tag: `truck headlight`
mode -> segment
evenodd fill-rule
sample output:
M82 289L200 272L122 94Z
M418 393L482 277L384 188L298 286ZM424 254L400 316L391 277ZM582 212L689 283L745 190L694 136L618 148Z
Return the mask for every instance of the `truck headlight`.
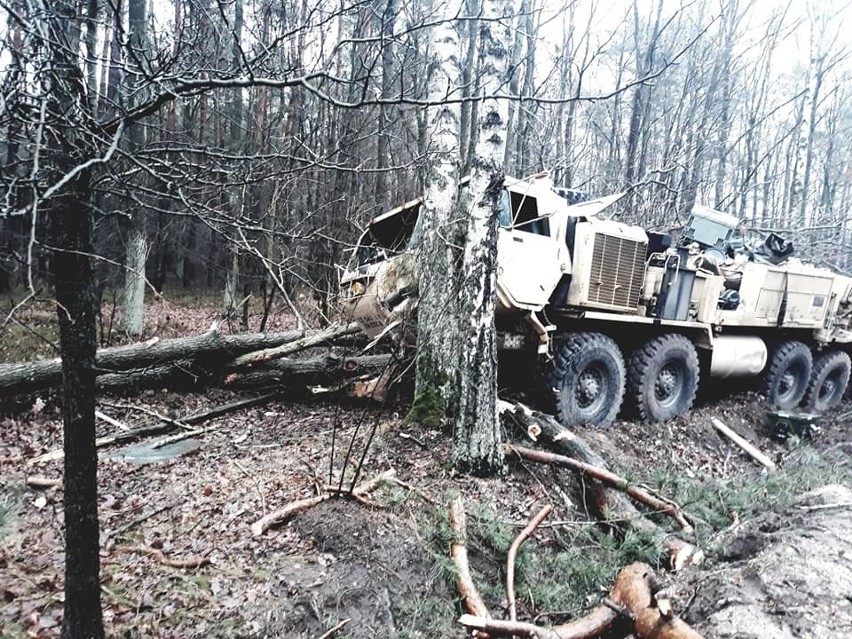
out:
M359 296L364 293L366 287L361 281L357 281L350 284L349 292L350 296Z

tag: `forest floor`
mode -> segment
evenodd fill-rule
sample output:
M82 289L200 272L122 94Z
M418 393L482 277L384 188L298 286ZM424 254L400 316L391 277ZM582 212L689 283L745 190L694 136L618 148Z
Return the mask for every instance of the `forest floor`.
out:
M780 438L767 419L768 406L752 390L715 388L704 394L694 410L677 420L652 427L621 419L608 429L577 429L621 473L678 501L696 522L696 543L709 554L705 565L677 575L664 572L658 548L642 537L618 538L594 522L584 510L581 483L567 471L511 462L504 478L482 479L454 476L449 465L451 428L429 430L403 421L405 402L386 406L279 398L206 422L207 430L169 459L153 461L132 447L101 449L99 472L99 502L104 616L109 637L319 637L348 619L334 637L463 637L448 550L447 503L460 494L467 506L473 576L494 616L505 615L505 551L527 520L547 503L555 509L517 559L519 619L555 624L578 616L599 602L620 567L636 559L653 562L672 591L676 611L708 637L827 639L852 635L852 435L849 428L852 403L821 416L813 433ZM63 570L62 490L28 488L27 477L61 478L62 461L31 463L40 454L62 447L62 432L57 395L49 393L5 405L0 413L0 637L57 637L61 623ZM330 499L257 537L249 528L258 518L295 500L315 495L330 479L335 485L351 443L345 486L352 480L351 469L364 453L360 482L392 468L405 485L387 484L371 495L373 506L346 499ZM140 408L178 417L236 399L233 393L216 390L201 394L178 394L162 391L99 398L99 410L133 427L150 419ZM719 418L776 460L780 470L769 475L711 427L710 417ZM205 559L198 568L173 568L138 548L158 549L171 560ZM182 332L204 331L209 318L199 310L196 318L180 320ZM99 435L117 431L115 426L99 422Z

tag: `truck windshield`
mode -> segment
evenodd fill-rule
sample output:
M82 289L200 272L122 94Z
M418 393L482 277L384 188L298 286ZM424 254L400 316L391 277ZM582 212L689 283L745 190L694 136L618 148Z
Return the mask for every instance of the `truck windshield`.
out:
M362 266L382 261L409 248L409 244L418 218L421 205L419 202L412 206L384 217L380 217L370 224L367 231L363 235L355 252L354 261L357 266Z

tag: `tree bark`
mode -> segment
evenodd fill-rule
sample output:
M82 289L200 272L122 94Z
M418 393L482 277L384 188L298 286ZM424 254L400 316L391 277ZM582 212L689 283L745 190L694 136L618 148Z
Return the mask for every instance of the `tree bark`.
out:
M486 0L482 5L483 20L480 24L483 56L482 63L483 73L482 82L484 97L480 105L479 132L469 189L472 206L469 212L462 271L461 308L458 326L460 336L459 365L459 400L455 423L453 446L454 465L459 471L484 476L500 472L504 469L499 422L496 407L497 393L495 328L494 324L497 244L497 232L504 175L501 167L505 152L508 109L507 101L489 97L498 94L505 80L509 54L505 46L510 40L507 27L501 24L499 17L512 14L512 3L507 0Z
M420 264L415 395L409 419L434 427L457 403L457 343L456 317L458 247L461 243L462 229L455 219L459 177L460 107L456 102L431 107L428 111L431 144L434 154L430 160L425 192L418 225L411 242L420 244ZM445 3L442 10L449 11L436 25L432 42L433 56L429 66L428 92L430 101L444 100L457 84L460 76L458 36L452 24L452 7Z
M62 381L63 446L64 450L65 598L61 636L65 639L101 639L104 635L100 594L99 561L99 526L97 508L97 459L95 451L95 393L96 303L92 262L92 221L89 203L91 196L91 172L83 169L76 174L52 203L51 220L54 249L51 262L53 272L59 325ZM46 77L49 121L55 141L50 150L50 161L56 172L51 177L55 179L68 175L85 157L85 141L78 132L87 103L84 94L85 81L77 63L78 41L73 26L77 22L76 4L69 0L60 0L51 6L46 17L50 40L45 43L52 67Z
M145 269L148 252L147 219L146 212L140 207L133 207L137 209L130 215L125 262L125 283L123 295L123 308L122 327L129 336L140 336L144 329L144 305L146 281L146 273ZM133 102L138 102L140 97L136 85L141 79L142 71L136 61L144 59L147 47L146 20L146 0L128 0L129 27L130 31L128 45L130 49L126 61L130 70L125 80L124 95L135 94L135 98L129 100L131 106ZM141 123L134 123L129 126L127 133L127 141L130 153L137 153L146 143L146 131Z

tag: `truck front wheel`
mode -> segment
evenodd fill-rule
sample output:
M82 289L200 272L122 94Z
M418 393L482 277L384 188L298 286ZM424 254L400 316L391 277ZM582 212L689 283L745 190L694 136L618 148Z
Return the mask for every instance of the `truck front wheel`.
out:
M621 405L625 386L625 365L620 349L612 339L602 334L589 332L569 334L561 339L555 349L554 357L545 379L550 408L555 410L556 418L566 426L579 424L606 425L613 421Z
M810 349L803 342L793 341L787 341L779 344L775 349L765 373L762 386L762 392L768 402L782 410L791 410L797 407L804 397L811 377L813 362Z
M805 396L804 403L807 410L818 413L823 412L840 404L842 400L849 381L851 365L849 355L842 351L833 351L822 354L814 363L813 369Z
M654 423L671 419L690 410L696 395L699 379L699 361L694 347L687 337L677 334L668 334L651 339L633 353L629 362L628 373L629 397L638 416L643 422Z

